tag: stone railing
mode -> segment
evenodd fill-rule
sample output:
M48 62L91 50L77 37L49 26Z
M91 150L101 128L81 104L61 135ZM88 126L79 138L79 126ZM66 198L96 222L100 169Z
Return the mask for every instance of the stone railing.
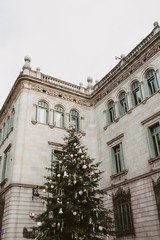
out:
M106 75L93 87L97 88L103 86L104 82L105 84L110 81L111 77L112 77L117 74L118 70L122 69L123 63L127 63L132 59L130 58L134 58L140 51L142 49L148 45L150 41L153 37L154 35L154 31L152 31L144 40L139 43L141 44L139 44L125 57Z
M61 80L44 74L41 74L41 80L47 82L51 83L58 86L66 88L72 90L76 91L80 91L80 86L78 86L74 84L67 82Z

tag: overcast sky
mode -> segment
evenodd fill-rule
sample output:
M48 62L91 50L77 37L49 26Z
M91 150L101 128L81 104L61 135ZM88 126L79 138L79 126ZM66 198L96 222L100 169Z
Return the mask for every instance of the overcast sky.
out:
M157 21L160 22L160 0L26 0L0 0L0 75L1 79L0 96L0 108L1 108L24 64L24 57L28 54L31 58L31 66L34 71L39 66L42 73L67 81L77 84L81 82L86 86L88 76L92 77L94 83L108 73L119 61L114 58L122 54L126 55L153 30L153 22Z

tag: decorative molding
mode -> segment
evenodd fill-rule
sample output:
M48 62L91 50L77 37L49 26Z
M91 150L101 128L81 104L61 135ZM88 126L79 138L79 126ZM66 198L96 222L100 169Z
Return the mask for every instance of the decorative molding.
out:
M31 123L35 125L37 122L36 120L31 120Z
M151 166L154 162L155 162L160 160L160 156L157 156L157 157L149 159L148 161Z
M0 184L1 189L3 186L4 188L4 186L8 180L8 178L5 178Z
M143 179L151 176L155 174L160 173L160 168L153 170L151 170L151 171L140 175L132 178L131 179L127 179L124 181L119 183L113 184L112 182L111 186L110 186L104 189L107 191L109 191L119 187L122 186L129 184L133 182L135 182L141 179Z
M8 153L6 152L10 151L10 149L12 145L11 142L4 151L4 153Z
M107 124L104 128L104 131L106 131L108 127L108 126Z
M156 118L157 117L159 117L160 115L160 111L158 111L158 112L149 117L141 122L142 125L144 125L149 122Z
M128 170L127 169L121 172L110 176L111 180L115 179L116 178L120 178L128 173Z
M48 124L51 129L53 129L55 126L52 124Z
M53 146L62 147L65 145L60 143L48 141L48 144Z
M107 144L108 146L115 142L123 137L124 137L124 133L121 134L107 142Z

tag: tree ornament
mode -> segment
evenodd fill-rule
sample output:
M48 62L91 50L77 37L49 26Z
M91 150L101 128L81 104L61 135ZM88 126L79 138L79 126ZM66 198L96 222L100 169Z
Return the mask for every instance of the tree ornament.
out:
M87 169L87 165L84 164L82 167L83 169Z
M48 215L48 216L51 220L53 217L53 211L50 211Z
M81 190L77 193L79 193L79 195L83 195L83 191Z
M90 216L89 220L89 224L92 224L92 218Z
M73 154L69 155L72 157L73 157Z
M75 194L75 200L77 197L77 191Z
M64 171L64 176L63 174L64 179L66 177L68 177L68 175L67 171Z
M82 153L82 149L80 148L78 152L79 153L81 154Z
M63 214L63 211L61 207L59 210L59 213L57 214Z
M42 226L42 222L38 221L40 222L37 222L37 226L39 227Z
M59 174L57 174L57 177L61 177L61 175Z
M43 189L43 192L46 193L46 189Z
M100 226L97 228L101 231L104 229L102 228L104 227Z
M77 182L78 181L74 180L73 183L76 184Z
M61 224L60 223L59 221L57 224L58 229L59 229Z
M55 188L54 187L54 185L51 185L51 189Z
M77 214L76 210L75 212L74 210L73 215L76 216Z

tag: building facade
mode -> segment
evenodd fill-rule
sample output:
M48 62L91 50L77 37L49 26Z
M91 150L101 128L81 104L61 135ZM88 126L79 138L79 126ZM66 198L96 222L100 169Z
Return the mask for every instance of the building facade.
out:
M61 150L63 139L71 121L75 122L77 130L83 134L83 143L88 149L88 155L102 162L100 167L104 170L101 186L109 191L105 201L106 208L114 209L114 215L116 234L116 239L155 240L160 240L160 103L160 27L156 21L152 32L126 56L122 55L118 64L102 79L93 86L92 80L88 78L88 85L85 89L82 84L78 86L41 73L39 68L32 70L30 65L31 57L25 57L25 63L22 71L15 82L0 112L0 171L1 177L0 182L0 227L2 231L1 240L22 240L24 234L23 230L24 226L28 229L34 225L33 216L43 210L45 204L36 197L35 187L43 185L46 174L46 168L54 158L54 152ZM107 235L106 239L114 239Z

